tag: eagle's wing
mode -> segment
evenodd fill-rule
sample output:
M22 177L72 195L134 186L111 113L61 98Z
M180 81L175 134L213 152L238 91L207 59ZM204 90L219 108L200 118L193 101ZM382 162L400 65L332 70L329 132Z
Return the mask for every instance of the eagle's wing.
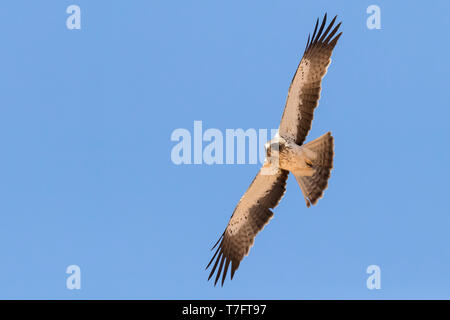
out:
M222 286L231 262L231 280L243 257L248 254L257 233L263 229L273 215L271 208L275 208L281 199L285 192L286 182L289 172L278 168L274 169L273 174L264 174L263 170L267 170L270 165L266 164L259 172L244 195L243 195L235 209L231 218L224 232L212 249L218 245L214 255L206 268L208 268L215 259L208 281L211 278L218 267L215 283L216 284L222 272Z
M335 36L341 24L340 22L330 33L336 19L336 16L324 31L326 20L326 13L318 31L319 18L317 20L313 34L311 38L308 35L308 40L303 57L300 62L289 89L286 104L279 129L280 136L287 138L292 138L299 146L303 143L311 127L314 109L317 107L320 96L322 78L323 78L331 61L330 57L335 46L342 32Z

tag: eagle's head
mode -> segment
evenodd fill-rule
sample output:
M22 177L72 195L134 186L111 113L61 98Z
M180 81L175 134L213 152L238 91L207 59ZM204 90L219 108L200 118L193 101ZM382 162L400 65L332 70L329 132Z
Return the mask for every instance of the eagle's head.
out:
M279 143L277 142L273 142L272 140L270 141L269 141L264 145L267 159L271 158L271 157L276 155L279 151Z
M282 152L284 147L284 139L279 137L278 134L271 140L269 141L265 144L266 157L265 161L269 163L274 165L278 165L280 152Z

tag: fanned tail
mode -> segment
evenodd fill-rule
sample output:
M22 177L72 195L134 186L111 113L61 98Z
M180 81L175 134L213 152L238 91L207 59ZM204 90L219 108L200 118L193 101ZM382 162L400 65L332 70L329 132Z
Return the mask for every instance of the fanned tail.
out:
M334 141L330 131L322 136L302 146L314 152L315 157L310 159L308 157L305 161L312 170L312 174L306 175L297 174L292 172L300 186L308 208L311 204L315 205L322 196L324 191L328 185L328 180L330 176L333 165L334 147Z

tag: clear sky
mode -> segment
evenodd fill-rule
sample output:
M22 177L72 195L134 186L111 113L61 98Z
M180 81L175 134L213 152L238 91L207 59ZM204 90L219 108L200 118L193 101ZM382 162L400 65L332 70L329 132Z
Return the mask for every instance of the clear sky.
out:
M91 299L95 298L178 299L335 299L450 298L450 199L448 191L450 153L449 102L450 46L448 40L450 3L446 1L151 1L5 1L0 4L1 63L0 160L0 298L34 298ZM333 54L333 61L324 80L322 96L308 141L330 130L335 138L335 165L325 197L315 207L307 209L298 184L290 177L287 190L269 225L257 237L249 256L244 259L233 280L221 288L208 283L205 267L211 256L210 249L225 227L234 208L261 165L174 165L170 156L175 143L169 139L176 128L185 128L192 132L195 119L202 121L204 129L276 128L280 120L289 85L305 46L308 33L313 31L315 19L327 12L343 21L343 34ZM81 269L81 290L66 289L66 267L77 264ZM68 30L66 8L73 3L81 7L81 30ZM366 8L374 3L381 8L381 29L368 30ZM381 290L367 290L367 266L378 265L381 270Z

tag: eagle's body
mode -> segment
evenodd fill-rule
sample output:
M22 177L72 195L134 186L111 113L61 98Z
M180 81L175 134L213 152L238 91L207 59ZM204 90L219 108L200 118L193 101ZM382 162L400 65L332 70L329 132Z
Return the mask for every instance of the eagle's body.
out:
M308 143L304 144L305 139L310 129L314 111L318 104L321 88L321 82L331 61L331 54L341 34L335 35L339 29L340 23L332 30L336 17L331 22L325 30L326 18L326 13L319 29L317 21L312 37L308 39L305 51L290 86L285 107L277 136L266 144L266 159L263 166L237 205L224 232L213 248L218 247L207 268L215 261L209 279L217 271L215 285L222 273L222 286L231 263L231 279L241 261L253 245L256 234L263 229L273 215L272 209L275 208L285 193L287 179L290 171L294 176L301 189L307 205L316 204L318 199L322 197L323 193L327 186L333 164L333 138L329 132Z
M313 151L304 146L301 146L295 143L295 141L288 139L287 140L282 137L278 137L266 143L266 163L270 164L274 168L279 168L287 171L296 172L302 175L309 176L313 175L313 170L311 167L310 159L315 159L318 155Z

